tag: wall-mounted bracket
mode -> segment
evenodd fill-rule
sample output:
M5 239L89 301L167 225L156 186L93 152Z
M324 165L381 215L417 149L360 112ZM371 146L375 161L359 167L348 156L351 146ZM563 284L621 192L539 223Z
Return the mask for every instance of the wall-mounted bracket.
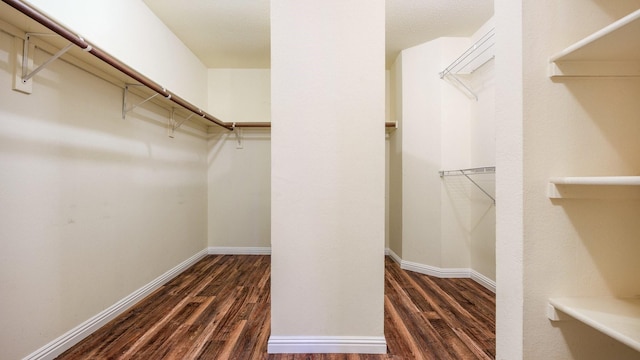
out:
M495 198L490 194L475 181L469 175L486 174L491 174L495 173L495 167L479 167L475 168L452 170L447 170L439 171L440 177L451 176L457 176L461 175L464 176L483 193L492 200L494 205L496 204Z
M28 73L29 44L31 36L55 36L52 34L45 34L27 33L25 38L23 51L22 66L22 82L25 83L42 70L52 62L56 60L63 55L73 47L73 43L70 43L61 49L57 52L35 69Z
M52 62L60 57L70 49L74 45L70 43L64 48L59 51L35 69L31 70L33 67L35 49L35 45L31 39L33 37L57 36L55 34L39 33L26 33L23 41L16 37L15 56L16 61L15 66L14 75L13 90L19 91L28 94L32 94L32 78Z
M495 58L494 50L495 38L494 40L495 30L496 29L492 28L448 66L438 74L441 79L453 80L451 82L460 89L467 95L477 101L478 97L476 93L456 75L464 74L468 75L473 73L478 69L490 61Z
M123 90L122 113L122 119L126 119L126 114L134 109L139 106L151 100L160 94L158 94L158 92L142 101L129 107L127 107L127 101L129 90L129 86L143 86L145 85L137 84L125 84L124 90Z
M232 130L235 136L236 140L236 149L243 149L242 138L242 128L237 128L236 125L235 121L232 125Z
M466 95L475 100L478 101L478 97L476 93L457 76L456 75L452 73L447 73L449 74L443 75L440 77L453 80L454 85L457 85L457 87L465 92Z
M180 121L179 121L175 119L175 115L176 109L172 108L170 117L168 123L167 131L167 135L171 138L175 138L175 130L179 128L183 124L187 121L193 116L196 114L192 113L188 116Z

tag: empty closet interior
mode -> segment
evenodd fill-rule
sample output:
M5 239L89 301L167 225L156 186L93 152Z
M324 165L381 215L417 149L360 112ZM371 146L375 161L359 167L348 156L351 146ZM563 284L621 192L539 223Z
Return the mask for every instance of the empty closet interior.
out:
M384 114L377 123L384 149L383 183L379 249L362 249L363 254L377 251L394 259L403 269L443 278L470 278L498 295L498 354L515 358L636 358L639 350L638 269L638 144L638 50L634 40L640 28L638 1L572 1L556 6L551 0L532 4L495 0L495 11L464 36L440 36L407 46L386 63L384 74ZM208 254L272 254L274 227L278 234L287 219L274 219L273 151L272 134L280 130L272 117L273 78L270 67L207 67L161 19L161 10L141 1L61 4L54 1L0 1L0 230L1 358L52 358L110 320ZM350 128L338 144L348 151L357 151L359 132ZM314 142L302 131L292 153Z

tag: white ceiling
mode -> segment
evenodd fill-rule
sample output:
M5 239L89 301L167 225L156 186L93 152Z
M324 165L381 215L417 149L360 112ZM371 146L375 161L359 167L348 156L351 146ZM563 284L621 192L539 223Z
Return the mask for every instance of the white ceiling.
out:
M178 2L173 0L143 0L149 7L200 59L209 68L270 68L269 0L187 0ZM386 64L390 65L401 50L443 36L469 36L493 15L493 0L386 0Z

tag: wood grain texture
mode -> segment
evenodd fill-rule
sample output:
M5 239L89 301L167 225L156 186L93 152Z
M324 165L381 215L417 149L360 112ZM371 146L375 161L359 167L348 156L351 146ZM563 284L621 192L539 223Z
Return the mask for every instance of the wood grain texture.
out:
M402 270L389 257L385 261L385 335L389 352L383 355L354 354L267 354L267 343L270 332L270 256L256 255L212 255L205 258L163 286L136 305L61 355L57 359L165 359L172 360L209 359L325 360L432 359L493 359L495 355L495 295L470 279L440 279Z

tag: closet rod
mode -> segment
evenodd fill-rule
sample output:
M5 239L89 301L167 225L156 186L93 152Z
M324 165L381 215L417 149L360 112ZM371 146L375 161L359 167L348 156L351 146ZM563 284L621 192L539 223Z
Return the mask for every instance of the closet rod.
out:
M217 118L197 107L138 72L123 63L98 47L85 40L54 20L30 6L19 0L1 0L45 27L79 47L86 52L90 53L110 66L114 68L150 89L170 100L185 109L219 126L232 131L236 128L271 128L271 122L236 122L238 123L225 122ZM397 128L397 122L385 122L385 128Z
M175 94L169 91L148 78L82 38L63 26L32 7L18 0L2 0L7 4L74 44L93 55L124 74L189 111L194 113L219 126L232 130L233 128L232 124L224 122L207 113ZM268 126L268 123L246 123L242 124L238 123L235 127L261 127Z

